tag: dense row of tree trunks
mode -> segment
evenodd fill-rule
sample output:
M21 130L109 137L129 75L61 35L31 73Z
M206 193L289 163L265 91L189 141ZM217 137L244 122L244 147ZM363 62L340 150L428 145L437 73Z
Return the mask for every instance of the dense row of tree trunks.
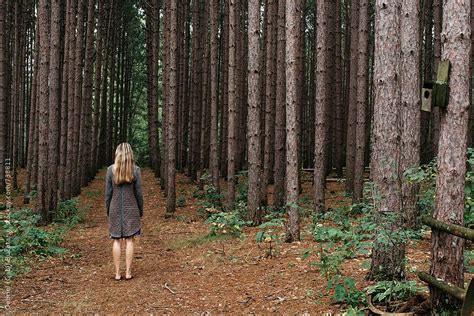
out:
M132 29L125 12L119 16L113 2L90 0L69 0L65 1L47 0L36 3L30 0L2 2L1 25L0 44L0 81L1 85L0 123L5 125L0 134L0 159L3 165L0 169L4 172L3 163L9 158L12 165L13 182L16 182L17 169L26 167L26 176L24 186L24 202L28 204L35 191L38 197L35 205L43 223L51 222L59 202L79 194L81 186L86 185L100 167L111 162L112 153L106 160L101 140L111 148L127 138L128 120L131 115L131 90L133 58L125 37ZM115 41L105 49L103 40L94 45L95 39L108 38L109 34ZM0 189L4 190L5 174L0 172L1 184ZM107 64L116 65L114 70L107 71ZM103 66L103 55L107 57ZM113 124L108 123L107 119L112 119Z
M301 167L313 169L314 212L324 212L326 178L333 170L341 178L345 164L346 191L353 194L353 202L363 202L364 172L371 148L372 195L379 234L397 234L400 229L416 227L418 214L416 205L417 187L403 180L404 170L438 156L438 173L435 218L460 225L463 220L463 194L469 111L471 40L468 26L472 23L471 2L434 0L416 1L375 1L375 18L372 2L367 0L337 1L257 1L148 0L132 2L96 0L0 0L0 192L5 191L5 161L11 159L14 186L18 169L26 166L25 203L38 191L37 210L44 222L51 222L59 202L77 196L99 168L113 163L115 146L131 139L139 96L146 90L146 120L148 159L166 197L166 216L173 216L176 208L176 172L183 171L203 189L208 171L212 185L218 189L221 177L227 181L227 211L234 209L241 171L248 171L248 218L256 225L263 221L263 207L273 200L272 208L288 210L286 242L300 240L298 206ZM461 286L463 240L434 230L431 275ZM449 108L420 115L420 81L433 79L442 56L452 62ZM378 280L404 278L405 244L395 237L389 244L375 238L370 277ZM432 304L437 309L451 299L433 289ZM146 82L136 78L143 69L135 62L144 51L146 55ZM273 199L266 198L273 188Z

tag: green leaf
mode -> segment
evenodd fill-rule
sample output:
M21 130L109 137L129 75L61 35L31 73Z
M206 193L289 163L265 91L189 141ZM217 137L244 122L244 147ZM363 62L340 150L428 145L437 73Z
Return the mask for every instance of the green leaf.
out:
M352 278L345 278L344 280L344 284L349 288L354 288L355 286L355 280Z
M334 297L335 301L339 303L344 301L346 297L347 291L343 284L340 284L340 283L335 286L335 292Z

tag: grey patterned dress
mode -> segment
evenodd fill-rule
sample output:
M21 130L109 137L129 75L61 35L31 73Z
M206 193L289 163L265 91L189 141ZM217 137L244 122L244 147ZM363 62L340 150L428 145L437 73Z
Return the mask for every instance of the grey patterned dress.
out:
M140 220L143 215L143 199L141 185L141 174L139 166L134 166L134 181L131 183L127 183L119 185L115 185L114 177L112 169L113 165L108 167L106 177L105 202L107 211L109 230L109 238L125 238L140 234L141 224Z

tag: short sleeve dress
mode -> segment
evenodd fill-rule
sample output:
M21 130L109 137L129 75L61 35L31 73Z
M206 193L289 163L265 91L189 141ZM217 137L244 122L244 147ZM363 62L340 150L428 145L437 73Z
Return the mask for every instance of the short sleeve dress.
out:
M110 165L107 170L106 178L105 201L108 219L109 239L127 238L141 234L141 222L140 220L143 215L143 198L141 186L141 172L139 166L134 166L134 180L130 183L126 183L119 185L115 184L113 172L113 165Z

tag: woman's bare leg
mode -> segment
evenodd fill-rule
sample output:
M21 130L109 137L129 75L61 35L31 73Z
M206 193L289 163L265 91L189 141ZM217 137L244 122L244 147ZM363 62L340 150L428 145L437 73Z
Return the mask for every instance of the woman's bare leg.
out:
M121 245L121 240L119 239L114 239L113 243L113 247L112 251L113 255L113 259L115 267L115 279L119 279L121 277L120 272L120 265Z
M134 237L130 237L132 238L126 238L126 278L131 278L131 265L133 257L134 251L134 247L133 240L134 242Z

